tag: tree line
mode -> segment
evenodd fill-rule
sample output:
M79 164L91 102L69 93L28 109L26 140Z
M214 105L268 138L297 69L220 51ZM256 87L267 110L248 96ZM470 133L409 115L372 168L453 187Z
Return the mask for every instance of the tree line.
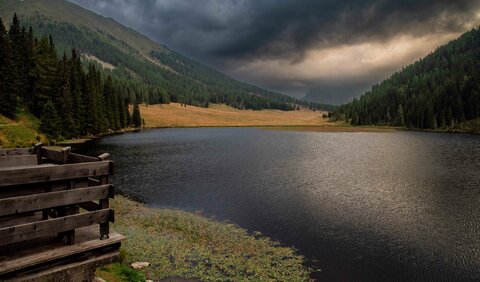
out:
M125 90L119 91L124 86L115 82L110 76L106 77L101 74L99 69L93 64L86 66L82 64L80 57L73 48L69 57L66 53L59 57L51 36L47 37L36 38L31 27L27 29L21 25L15 13L10 27L7 31L0 17L0 114L14 119L20 109L28 110L41 120L40 130L51 138L63 137L68 138L91 134L103 133L109 130L118 130L133 125L137 127L141 126L141 120L139 112L138 103L133 107L135 111L132 116L129 111L130 100L137 98L125 94Z
M148 104L161 104L173 102L202 107L207 107L212 103L218 104L223 103L235 108L256 110L269 109L277 109L287 111L296 110L300 106L313 110L326 109L331 110L331 106L299 100L289 96L272 92L244 83L237 81L214 69L198 62L190 59L163 46L161 50L155 50L147 54L141 54L125 42L107 34L108 32L92 31L84 27L70 23L58 22L41 15L37 15L26 19L41 34L55 34L55 38L59 43L59 50L68 50L74 41L75 47L83 53L93 54L102 61L111 63L115 67L111 70L101 69L102 73L110 75L122 83L134 89L141 102ZM149 55L149 59L147 60L145 55Z
M447 129L461 126L465 121L480 118L480 29L473 29L455 40L439 48L434 52L422 59L394 74L357 99L336 109L332 115L336 120L344 120L354 125L390 125L423 129Z

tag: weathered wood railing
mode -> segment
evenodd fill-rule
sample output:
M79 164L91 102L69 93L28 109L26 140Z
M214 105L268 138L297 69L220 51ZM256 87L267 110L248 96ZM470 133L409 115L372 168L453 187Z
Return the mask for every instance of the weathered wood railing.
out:
M109 182L109 177L113 172L113 164L109 159L109 154L104 154L98 157L91 157L72 153L70 147L63 148L58 150L44 147L40 143L29 149L0 149L0 256L4 247L48 236L55 236L60 240L72 245L76 243L75 233L77 229L99 224L99 237L104 240L109 238L109 223L114 221L114 212L109 206L109 199L114 197L114 188ZM0 276L9 270L3 268L0 260Z

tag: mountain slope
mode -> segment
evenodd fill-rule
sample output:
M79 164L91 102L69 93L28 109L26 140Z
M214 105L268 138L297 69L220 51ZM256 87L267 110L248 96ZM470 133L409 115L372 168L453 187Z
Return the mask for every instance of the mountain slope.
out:
M22 22L27 26L32 26L38 35L51 35L56 43L57 50L68 52L73 46L83 55L84 60L89 60L103 66L105 71L117 79L139 84L144 87L142 92L134 93L147 103L161 103L170 100L201 106L206 106L210 103L225 103L237 108L257 109L270 108L289 110L293 109L295 103L310 107L319 107L318 105L298 100L288 96L275 93L244 83L235 80L209 67L184 56L152 41L134 30L125 27L111 19L103 17L69 2L61 0L1 0L0 5L0 16L6 23L10 20L13 14L17 13Z
M471 127L472 121L480 117L480 29L473 29L455 40L439 48L434 52L424 58L394 74L390 78L375 86L359 98L338 108L334 114L335 118L349 121L355 125L367 125L371 124L405 126L413 128L438 129L443 129Z

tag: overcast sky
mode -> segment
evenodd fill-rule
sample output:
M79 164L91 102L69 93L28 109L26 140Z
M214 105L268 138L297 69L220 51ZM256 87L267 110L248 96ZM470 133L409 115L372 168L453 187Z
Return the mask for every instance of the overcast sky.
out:
M300 97L311 91L317 93L325 103L338 103L359 95L371 85L380 81L396 70L411 63L464 32L480 24L480 0L440 0L436 1L414 0L340 0L175 0L70 0L95 12L114 19L145 34L154 40L193 58L211 65L236 78L273 90Z

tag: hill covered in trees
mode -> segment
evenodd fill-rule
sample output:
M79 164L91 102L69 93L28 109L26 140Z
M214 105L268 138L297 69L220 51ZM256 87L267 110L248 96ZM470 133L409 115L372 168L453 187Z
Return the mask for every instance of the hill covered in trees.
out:
M150 40L146 37L110 19L103 17L64 0L27 0L23 1L9 0L0 1L0 17L9 18L16 12L25 26L32 26L37 34L44 36L52 35L60 54L74 47L79 57L96 63L101 71L124 83L127 95L137 95L142 102L149 104L176 102L197 106L208 107L209 103L223 103L239 109L270 109L293 110L299 105L310 108L332 110L329 106L307 102L259 88L233 79L207 66L186 57Z
M389 78L374 87L359 98L341 106L332 114L334 118L347 121L354 125L389 125L423 129L447 129L461 127L466 122L480 117L480 29L473 29L455 40L439 48L424 58L394 74Z
M127 127L132 124L139 127L141 122L138 110L138 101L135 104L132 118L129 112L130 97L122 91L123 84L115 81L109 76L103 76L94 64L83 65L77 53L74 49L70 51L70 57L65 54L59 57L52 37L46 37L36 38L33 29L23 27L15 15L7 32L1 17L0 20L0 114L12 119L16 117L19 112L28 111L40 119L40 130L52 139L61 136L68 138L91 134L96 134Z

